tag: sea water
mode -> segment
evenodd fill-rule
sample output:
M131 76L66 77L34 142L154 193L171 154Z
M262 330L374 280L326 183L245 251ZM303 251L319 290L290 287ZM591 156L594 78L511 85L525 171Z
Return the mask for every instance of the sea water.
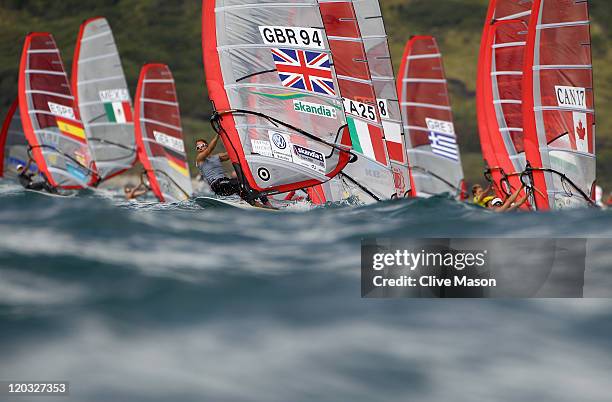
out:
M0 185L0 380L39 381L59 380L70 381L70 398L22 397L18 401L421 401L537 401L541 402L610 401L612 362L612 302L605 299L579 300L376 300L360 298L360 240L365 237L512 236L521 237L612 237L612 212L590 210L540 214L531 213L495 214L444 197L383 203L365 207L348 206L276 213L230 209L203 209L193 202L161 205L151 200L127 202L116 192L87 193L75 198L59 199L24 191L4 181Z

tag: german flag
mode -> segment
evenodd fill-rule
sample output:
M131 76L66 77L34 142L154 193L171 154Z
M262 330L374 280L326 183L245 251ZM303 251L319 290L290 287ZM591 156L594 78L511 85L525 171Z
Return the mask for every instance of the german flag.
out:
M61 133L77 141L84 143L86 142L86 138L84 128L82 124L77 122L59 117L56 118L57 125Z
M182 175L186 177L189 177L189 172L187 164L187 162L178 158L174 156L169 153L166 153L167 158L169 166L176 170L178 172Z

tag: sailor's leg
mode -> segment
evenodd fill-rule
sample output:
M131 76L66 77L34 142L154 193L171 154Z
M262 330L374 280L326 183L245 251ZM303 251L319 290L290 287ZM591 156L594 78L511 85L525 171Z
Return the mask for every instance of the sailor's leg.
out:
M43 182L30 182L26 187L27 189L37 191L41 191L45 190L45 183Z

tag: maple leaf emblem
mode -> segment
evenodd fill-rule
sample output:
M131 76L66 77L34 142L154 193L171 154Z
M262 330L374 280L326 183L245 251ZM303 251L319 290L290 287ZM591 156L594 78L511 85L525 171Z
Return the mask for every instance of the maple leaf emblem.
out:
M586 130L583 126L582 122L581 120L576 128L576 133L580 140L584 140L586 135Z

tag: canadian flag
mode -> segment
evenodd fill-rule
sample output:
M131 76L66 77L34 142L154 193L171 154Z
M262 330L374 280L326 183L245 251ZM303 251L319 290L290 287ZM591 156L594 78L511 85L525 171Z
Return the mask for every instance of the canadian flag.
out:
M589 143L587 123L587 113L573 112L574 133L575 137L576 146L576 150L582 152L589 152Z

